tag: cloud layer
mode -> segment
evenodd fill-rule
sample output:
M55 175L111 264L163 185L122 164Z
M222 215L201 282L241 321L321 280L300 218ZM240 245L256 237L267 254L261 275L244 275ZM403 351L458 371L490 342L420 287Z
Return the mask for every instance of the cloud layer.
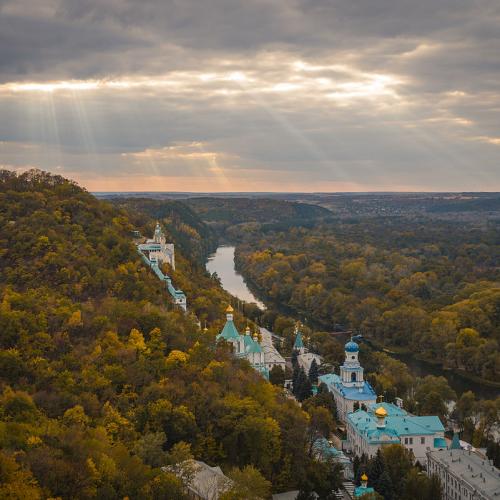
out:
M500 190L500 57L500 4L495 0L349 1L261 0L204 2L188 0L37 0L0 0L0 165L22 169L33 165L72 176L93 190L297 190L301 191L370 190Z

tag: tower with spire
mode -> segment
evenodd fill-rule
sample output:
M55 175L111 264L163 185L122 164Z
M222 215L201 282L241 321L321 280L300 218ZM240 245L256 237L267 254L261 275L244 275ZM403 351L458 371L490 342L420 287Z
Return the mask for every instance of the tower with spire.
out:
M367 494L372 493L374 492L374 488L370 487L368 487L368 477L365 472L361 475L360 482L361 482L360 486L356 487L354 491L354 498L357 498Z
M302 334L300 328L300 323L298 322L295 327L295 338L293 350L297 353L297 361L300 367L304 369L305 374L308 375L313 362L314 360L319 367L322 362L322 358L317 354L309 351L305 346Z
M226 322L223 329L217 337L217 341L224 340L232 345L233 349L233 353L237 355L240 353L241 336L238 331L234 323L234 311L233 306L229 305L226 310Z
M299 355L305 353L305 347L303 341L301 332L299 328L299 324L298 322L295 326L295 339L293 348Z
M175 252L174 245L166 242L166 238L160 225L159 221L157 221L153 237L152 239L148 239L145 244L138 246L142 251L146 250L150 261L155 261L159 265L162 263L168 263L175 271Z
M340 368L340 375L333 373L326 374L319 377L319 383L325 383L329 390L334 396L337 407L337 412L340 420L345 421L348 414L354 410L354 404L356 403L360 406L367 406L377 401L376 393L368 382L364 380L364 370L359 361L359 345L351 338L345 345L344 349L345 353L345 358L344 362Z
M230 304L226 310L226 322L221 332L216 338L217 341L223 340L231 344L233 353L236 357L248 360L252 367L260 373L267 379L269 378L269 371L265 363L265 356L264 351L260 343L258 334L256 331L252 337L249 326L246 327L245 333L242 336L238 331L234 322L234 309Z
M363 376L364 369L361 366L358 359L359 351L359 345L351 339L351 340L345 344L345 359L344 363L340 368L340 377L345 387L362 387L364 383Z

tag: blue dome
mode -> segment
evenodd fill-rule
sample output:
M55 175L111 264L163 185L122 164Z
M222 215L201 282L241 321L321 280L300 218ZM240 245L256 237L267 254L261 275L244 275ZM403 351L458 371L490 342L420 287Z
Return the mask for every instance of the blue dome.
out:
M345 344L345 351L348 352L357 352L359 351L359 347L357 343L351 340Z

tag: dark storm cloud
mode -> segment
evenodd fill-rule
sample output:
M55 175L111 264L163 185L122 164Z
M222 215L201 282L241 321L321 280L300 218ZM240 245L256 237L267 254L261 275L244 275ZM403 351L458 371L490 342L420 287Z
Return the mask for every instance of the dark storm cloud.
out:
M163 71L186 64L192 65L208 57L221 57L280 47L310 57L324 58L330 54L347 55L370 68L375 61L379 70L387 69L398 55L413 49L423 42L446 44L467 41L459 50L484 49L487 41L498 42L499 4L494 0L471 2L467 0L420 0L375 0L359 2L344 0L326 1L252 0L241 2L230 0L213 0L209 2L186 0L165 1L161 0L138 1L128 0L64 0L47 3L47 10L38 15L17 0L18 9L8 8L15 2L5 2L0 11L1 54L0 65L3 75L18 75L23 79L32 72L38 74L44 73L50 79L54 66L70 78L101 76L106 73ZM478 63L465 55L464 60L474 70ZM447 56L440 60L446 64Z
M0 140L11 144L0 163L21 166L38 161L39 165L108 176L141 171L146 175L197 175L201 170L217 176L223 170L274 180L288 171L299 182L347 182L376 186L396 185L444 189L448 186L469 185L472 178L483 182L485 188L500 188L498 170L500 135L498 122L500 78L500 3L496 0L370 0L355 2L348 0L219 0L203 1L181 0L37 0L0 0ZM90 81L90 91L70 86L52 92L42 84L64 80ZM35 89L23 88L18 82L34 83Z

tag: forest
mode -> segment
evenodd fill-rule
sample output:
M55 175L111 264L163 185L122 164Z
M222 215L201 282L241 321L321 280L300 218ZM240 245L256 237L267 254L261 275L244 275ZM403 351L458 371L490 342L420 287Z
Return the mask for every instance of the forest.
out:
M330 211L319 206L271 198L247 198L233 197L225 198L206 197L185 199L185 203L189 206L222 238L231 239L231 235L225 232L235 226L244 225L260 230L267 229L284 228L290 226L299 227L303 225L309 226L316 221L330 216Z
M185 203L173 200L157 200L149 198L111 198L111 202L120 208L125 209L135 227L144 227L152 219L159 220L179 249L192 260L203 263L208 254L214 251L217 245L217 236L211 227L204 223L196 213Z
M266 305L266 311L260 311L250 304L244 305L248 315L284 338L279 349L285 355L292 356L297 319L303 322L301 329L309 349L323 356L322 374L337 369L344 359L343 343L330 333L336 329L362 335L361 358L368 379L379 395L392 403L396 396L404 398L405 407L416 415L436 414L451 427L458 429L463 440L488 449L488 456L500 465L500 450L495 431L500 415L500 398L481 399L471 390L456 394L444 377L431 375L415 377L406 364L380 350L386 349L413 353L454 372L461 371L478 383L497 383L498 338L499 284L498 276L499 238L498 223L487 219L466 224L452 220L432 220L421 215L368 217L329 215L302 221L298 228L291 219L272 224L275 214L269 214L267 219L259 208L260 222L240 222L226 228L225 235L236 248L236 265L250 287ZM363 203L374 203L381 212L384 206L430 199L433 204L442 203L429 196L375 196L367 196ZM422 329L429 320L431 329L425 336L435 351L425 351L420 331L404 313L413 311L409 306L416 306L423 317ZM299 382L295 396L300 400L307 399L317 375L293 372L293 380ZM457 343L460 347L461 364L446 361L446 348L452 350ZM487 337L478 342L480 346L463 343L467 334ZM195 207L203 218L205 210L201 198ZM413 326L416 337L409 343L405 338ZM448 347L443 338L447 331L454 344ZM467 369L475 361L478 375ZM222 212L230 202L226 200L218 206ZM393 308L397 313L382 315ZM479 327L482 316L486 329ZM310 195L317 201L326 197ZM209 200L208 206L216 205L216 200ZM256 206L265 200L253 200ZM362 273L355 273L357 263ZM394 342L393 331L399 338ZM476 295L475 290L485 291Z
M241 225L233 228L231 233L238 243L236 255L237 268L262 297L293 312L296 316L308 319L325 330L342 329L351 330L386 348L417 353L422 358L491 382L499 381L500 375L500 253L498 225L492 223L484 227L450 221L411 220L401 217L385 218L362 218L321 222L310 228L301 227L283 231L260 231Z
M138 227L124 210L97 199L71 181L36 170L22 174L0 171L0 466L0 498L24 499L51 498L185 498L185 490L177 475L160 468L186 463L192 457L221 467L235 482L226 499L267 498L272 491L294 488L329 492L340 478L309 452L308 441L328 430L334 417L328 413L317 420L313 406L308 413L253 371L248 363L234 359L224 346L215 347L215 336L221 328L229 297L194 259L202 247L190 248L189 238L178 253L178 268L171 274L176 284L188 293L190 314L185 315L171 305L156 278L141 262L132 243L131 230L152 233L155 219L134 215L143 224ZM179 220L196 232L203 226L195 227L179 212ZM238 328L243 328L247 320L237 313Z
M145 200L100 201L70 180L35 170L20 174L0 170L0 483L0 498L19 499L57 498L142 499L186 498L185 484L191 458L222 467L234 484L221 500L267 499L271 493L299 488L302 499L309 499L313 490L324 500L341 484L340 467L314 453L314 444L337 428L335 403L329 393L301 393L302 407L286 395L279 383L268 383L244 361L234 358L224 344L215 345L215 337L224 324L224 310L233 299L203 267L203 259L221 236L201 220L195 211L182 203ZM376 314L363 316L364 309L384 314L404 304L435 315L431 304L439 305L438 317L458 325L457 337L478 339L477 343L497 342L498 310L495 305L494 271L490 232L470 236L476 243L462 241L467 249L448 248L462 259L450 282L476 278L477 285L446 287L436 267L438 262L447 270L445 259L437 259L434 279L426 275L423 285L413 276L438 250L402 251L400 243L423 238L421 234L403 237L388 231L378 246L372 241L345 244L352 228L334 225L313 209L313 222L282 233L271 223L256 234L257 220L227 227L228 232L239 239L238 264L270 300L287 300L288 307L325 321L349 323L357 317L365 319L352 325L364 332L381 319ZM133 230L150 236L158 219L176 246L176 270L164 269L188 296L188 315L173 306L159 282L140 260L133 242ZM403 498L432 498L440 487L409 462L398 480L394 472L401 459L401 449L355 466L373 473L372 484L388 498L397 493ZM457 402L464 431L480 442L498 418L499 402L476 402L472 394ZM381 392L402 391L412 383L404 365L363 350L374 384ZM414 399L421 412L448 411L443 402L453 396L441 379L420 380ZM305 328L306 340L321 349L333 364L343 349L323 333ZM352 319L347 298L364 279L369 283L360 300L366 304ZM252 307L235 313L236 326L242 330L255 319ZM294 321L276 314L273 319L277 332L289 336ZM375 328L378 339L405 346L397 335L385 338L385 332ZM460 306L448 310L447 296L473 302ZM365 229L356 226L351 238L371 239ZM329 302L316 302L331 284L333 295ZM480 407L480 434L474 422L476 407ZM395 261L400 270L382 278ZM477 322L467 323L461 307ZM272 223L292 224L287 216ZM388 249L400 239L398 251ZM388 286L401 275L393 290ZM411 291L412 300L400 299ZM477 323L479 308L484 322ZM490 452L499 455L498 446Z

